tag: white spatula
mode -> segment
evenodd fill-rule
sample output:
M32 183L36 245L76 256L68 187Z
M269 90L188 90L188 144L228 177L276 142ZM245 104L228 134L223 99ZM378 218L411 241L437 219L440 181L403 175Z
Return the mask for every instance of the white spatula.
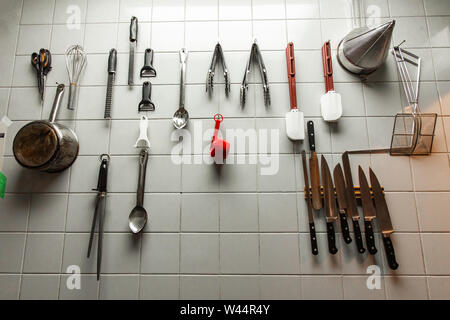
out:
M290 98L290 105L291 111L285 114L286 126L286 130L288 138L295 141L303 140L305 135L304 128L304 117L303 112L300 112L297 106L296 90L295 71L295 67L294 46L291 41L286 48L286 57L288 77L289 88Z
M332 59L331 54L330 41L328 41L323 45L322 50L323 66L325 82L326 93L322 96L320 100L321 104L321 113L324 120L330 122L334 122L338 120L342 115L342 105L341 98L340 94L336 93L334 90L333 76Z

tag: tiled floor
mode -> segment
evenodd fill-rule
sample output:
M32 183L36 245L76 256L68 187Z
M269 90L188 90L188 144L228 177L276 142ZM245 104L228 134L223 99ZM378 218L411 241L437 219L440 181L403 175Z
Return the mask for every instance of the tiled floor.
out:
M324 212L315 214L320 254L316 257L311 256L299 152L308 144L292 144L285 136L284 115L289 105L284 49L287 41L294 41L296 50L298 100L307 120L315 120L318 153L325 155L331 164L339 163L341 152L351 149L385 147L389 144L394 114L400 111L404 99L392 58L365 83L344 71L334 59L336 90L343 95L344 116L337 124L329 125L321 120L319 100L324 91L320 47L329 38L335 51L339 40L352 28L350 0L25 0L1 2L0 116L7 115L13 122L7 134L3 170L8 178L7 195L0 203L0 299L396 299L450 299L450 211L450 0L364 0L371 25L394 17L397 21L392 43L406 40L405 47L423 57L421 96L421 109L439 114L433 154L428 157L355 156L351 158L355 180L357 164L373 167L385 188L395 230L393 238L400 268L392 273L386 265L380 239L377 233L378 255L357 255L354 244L346 245L338 234L338 255L331 256L327 253ZM26 171L15 162L11 149L13 136L27 121L48 118L57 82L68 83L64 57L65 46L76 42L82 44L88 53L88 64L82 80L78 108L74 111L61 108L57 119L74 128L80 140L80 156L71 168L58 176ZM225 165L219 173L211 164L174 164L171 158L173 128L170 119L178 104L179 61L178 50L184 45L190 52L188 60L186 104L191 116L190 130L213 128L212 116L219 111L226 117L222 129L276 129L278 173L272 176L260 175L265 166L259 150L232 150L234 160L243 160L245 164ZM153 48L158 76L152 80L156 111L148 114L151 146L147 177L145 205L151 217L141 237L128 232L127 217L135 202L138 166L136 149L132 148L138 133L137 105L141 97L140 78L131 90L127 85L128 53L128 28L131 15L137 15L139 22L137 68L142 64L145 47ZM95 279L96 259L86 257L99 163L98 155L105 152L111 154L103 256L103 276L99 283ZM239 108L239 87L253 37L258 38L271 82L272 107L264 108L259 77L252 74L247 106ZM204 91L204 80L216 39L222 42L232 82L230 98L225 98L221 73L217 72L213 99L209 99ZM29 55L42 47L51 48L54 68L48 75L45 106L40 106ZM111 124L103 120L106 79L107 53L112 46L118 49L118 67ZM75 266L81 270L81 290L71 290L72 278L66 272ZM374 269L384 274L374 290L369 290L367 284ZM209 143L207 136L201 149L190 151L193 160L201 160Z

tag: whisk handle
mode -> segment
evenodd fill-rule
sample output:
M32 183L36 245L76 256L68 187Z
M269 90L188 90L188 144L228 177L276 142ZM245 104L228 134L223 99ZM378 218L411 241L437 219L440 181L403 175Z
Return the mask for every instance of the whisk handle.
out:
M69 92L68 102L68 106L67 106L69 110L75 110L77 93L78 93L78 88L77 84L73 83L70 83Z

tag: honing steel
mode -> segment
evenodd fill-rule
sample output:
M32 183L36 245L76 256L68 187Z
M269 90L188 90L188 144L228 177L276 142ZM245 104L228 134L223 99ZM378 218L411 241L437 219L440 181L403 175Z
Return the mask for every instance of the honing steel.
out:
M286 131L288 138L294 141L303 140L305 135L304 130L304 117L303 113L298 108L297 103L296 88L295 71L295 67L294 44L290 41L286 49L286 55L287 71L289 88L290 102L290 112L286 113L285 117L286 127Z
M373 230L372 221L376 216L375 210L371 196L370 190L367 179L360 165L358 168L360 187L361 199L363 211L365 228L365 235L368 252L372 255L376 254L377 250L375 244L374 232Z
M375 202L376 216L380 228L382 236L386 255L389 267L393 270L396 270L399 266L396 260L394 248L391 240L390 235L394 232L390 217L389 212L385 198L380 184L376 176L370 167L369 169L370 177Z
M173 116L172 121L176 129L180 129L184 128L187 124L189 120L189 116L188 112L185 108L185 94L186 84L185 86L186 78L186 63L188 55L188 51L184 48L182 48L179 53L180 57L181 68L180 77L180 96L179 109L175 112Z
M152 49L148 47L145 51L144 58L144 66L141 68L140 75L141 78L154 77L156 77L157 73L154 67L153 66L153 59L154 53Z
M111 111L112 103L113 87L114 85L117 66L117 52L115 48L111 49L109 53L108 64L108 74L107 89L106 98L105 109L104 118L107 119L111 119Z
M339 164L334 168L333 174L335 185L336 192L337 196L337 201L339 210L339 214L342 232L345 243L349 244L353 241L350 236L349 228L347 218L347 208L348 208L347 204L344 177L341 165Z
M338 250L336 246L336 240L335 236L334 223L337 219L337 212L335 195L330 171L326 159L322 154L321 161L321 169L324 191L324 203L325 209L327 230L328 244L330 254L336 254Z
M129 227L131 231L135 234L140 233L146 225L148 218L147 212L143 206L144 200L145 182L146 176L146 172L148 160L148 149L142 149L140 153L139 160L139 172L137 196L137 203L131 212L129 216Z
M310 235L311 245L312 255L317 255L318 254L318 250L316 234L313 212L310 193L309 192L309 185L308 172L306 162L306 153L303 149L302 154L302 158L303 170L305 186L305 193L306 193L305 197L307 205Z
M104 154L100 156L101 163L99 173L97 188L92 190L97 191L97 195L96 199L95 208L90 235L87 255L88 259L90 257L97 219L99 223L98 232L97 257L97 282L100 278L101 269L102 253L103 235L105 212L105 204L107 193L107 182L108 168L110 159L109 155Z
M81 74L86 64L87 60L87 56L82 46L78 45L74 45L69 47L66 51L66 66L68 73L70 86L69 89L68 106L66 107L70 110L74 110L76 106L76 100L78 96L79 80Z
M321 105L321 113L324 120L330 122L334 122L340 119L342 115L342 103L340 94L335 92L334 88L333 75L332 59L330 41L327 41L322 48L322 52L323 66L325 82L325 94L321 97L320 101Z
M307 126L308 133L309 145L311 152L310 158L309 162L310 168L312 199L313 208L316 210L320 210L322 208L322 204L320 192L320 178L318 158L316 153L315 140L314 125L313 121L308 121Z
M41 48L38 53L34 52L31 56L31 65L35 68L38 82L38 88L40 96L41 103L43 103L45 94L45 84L46 78L48 74L52 69L52 56L49 50Z
M137 46L138 32L138 19L134 16L131 17L130 28L130 32L129 39L130 43L129 54L129 59L128 80L128 85L131 86L134 84L134 78L135 54Z
M361 232L359 224L360 217L355 196L351 170L349 160L348 152L344 152L342 156L342 160L345 178L346 184L346 188L347 204L349 213L352 218L355 237L355 242L357 246L359 253L364 254L365 250L363 243Z

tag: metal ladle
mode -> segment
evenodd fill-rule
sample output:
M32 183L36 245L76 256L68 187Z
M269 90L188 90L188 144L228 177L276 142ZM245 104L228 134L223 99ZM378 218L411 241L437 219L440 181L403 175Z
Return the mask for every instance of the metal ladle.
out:
M181 70L180 85L180 99L179 108L174 114L172 120L175 128L180 129L184 128L187 124L189 120L189 115L185 107L185 93L186 71L186 64L188 52L185 48L182 48L179 53L180 55Z
M140 151L139 164L140 164L139 171L139 177L137 195L137 203L131 212L129 216L129 227L134 234L136 234L142 231L146 224L148 219L148 214L143 206L144 198L144 191L145 185L146 171L148 159L148 149L144 149Z

